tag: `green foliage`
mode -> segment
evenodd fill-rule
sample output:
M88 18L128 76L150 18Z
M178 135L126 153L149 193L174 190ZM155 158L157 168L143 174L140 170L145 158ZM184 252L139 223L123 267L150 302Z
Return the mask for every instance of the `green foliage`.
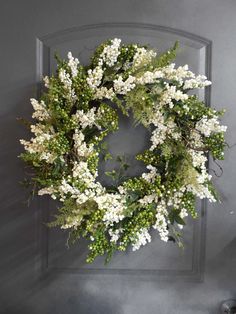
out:
M209 150L210 150L213 157L215 159L223 160L224 158L224 151L227 144L225 143L224 134L223 132L218 132L220 133L214 133L208 137L205 138L204 141Z
M100 105L100 109L101 115L99 119L98 120L98 124L103 128L109 131L113 131L117 130L118 126L118 116L116 110L112 108L108 105L105 103L101 103Z
M77 221L77 228L79 227L83 220L85 216L89 216L92 212L96 210L97 206L96 202L92 201L88 201L82 204L77 204L75 200L70 198L71 199L66 199L63 204L58 210L59 215L58 213L55 217L55 220L49 223L48 224L49 227L62 226L60 225L70 224L71 220L72 222L75 217Z
M118 164L118 168L111 171L109 171L105 172L106 175L112 179L114 184L113 185L114 188L118 187L126 178L126 173L128 169L130 166L127 162L125 156L121 156L119 155L117 156L116 156L115 160ZM114 159L113 157L110 158Z
M148 124L148 120L150 117L153 111L153 101L148 92L148 87L140 85L137 85L134 89L129 92L125 97L126 107L128 110L131 109L136 123L141 123L145 126L149 125Z
M163 53L155 59L153 61L153 65L155 68L164 67L170 64L176 57L177 51L179 47L179 44L177 40L172 48L171 48L167 51Z

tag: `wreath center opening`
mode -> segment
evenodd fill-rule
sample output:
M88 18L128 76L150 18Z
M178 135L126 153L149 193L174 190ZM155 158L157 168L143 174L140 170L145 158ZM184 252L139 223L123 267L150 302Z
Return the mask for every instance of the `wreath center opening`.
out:
M109 133L104 139L101 145L102 149L102 153L100 156L98 170L98 180L104 187L117 186L128 178L140 176L147 170L145 164L141 161L137 160L136 156L140 153L149 148L150 144L150 138L151 132L141 124L135 125L135 121L131 112L128 117L124 115L118 110L119 124L119 129L113 133Z

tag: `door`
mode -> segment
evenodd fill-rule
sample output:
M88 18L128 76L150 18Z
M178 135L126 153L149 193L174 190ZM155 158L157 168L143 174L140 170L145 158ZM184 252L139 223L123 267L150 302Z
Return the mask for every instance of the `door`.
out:
M55 72L54 52L65 58L68 51L79 57L81 63L85 64L95 46L108 38L118 37L127 42L147 43L161 51L168 49L177 39L181 45L176 64L188 64L194 72L206 75L213 82L212 89L208 88L198 95L209 105L227 110L223 123L229 126L227 141L232 146L235 142L236 95L235 88L236 61L235 57L236 43L236 3L232 1L207 0L202 2L192 0L184 1L83 1L24 1L18 2L1 2L0 18L1 46L1 137L1 238L1 276L0 313L42 314L47 313L115 314L220 313L221 301L236 298L236 234L235 185L236 171L234 166L235 154L234 147L226 151L226 159L223 165L223 175L219 178L215 177L214 181L222 199L221 203L211 205L201 201L197 205L200 215L197 221L190 221L184 231L185 251L179 250L174 243L163 244L155 234L152 243L139 251L116 254L110 264L105 266L102 257L89 265L85 263L86 247L85 242L80 242L68 250L65 246L66 234L56 229L46 229L45 224L56 210L56 204L46 199L35 198L28 207L26 203L28 194L19 183L24 177L23 163L17 157L22 150L18 140L30 135L17 121L18 117L31 117L30 97L37 97L40 93L42 76ZM135 130L131 127L131 122L123 119L120 131L109 138L109 143L113 153L124 153L131 158L145 147L147 135L141 127ZM210 168L219 171L217 167L210 161ZM134 141L135 134L139 135L140 141ZM137 169L137 165L133 164L133 169Z

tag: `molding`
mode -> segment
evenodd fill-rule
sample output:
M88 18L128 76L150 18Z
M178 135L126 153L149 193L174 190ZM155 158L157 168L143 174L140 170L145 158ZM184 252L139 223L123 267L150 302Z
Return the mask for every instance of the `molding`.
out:
M38 252L37 263L42 275L50 274L53 272L74 273L84 275L123 275L130 277L136 276L140 277L149 278L153 280L157 279L172 280L181 279L181 281L202 281L204 273L205 257L206 227L206 217L207 201L201 201L200 217L194 221L193 230L192 268L186 270L138 269L108 269L80 268L76 269L51 267L48 262L49 258L48 246L49 240L49 233L43 222L47 221L49 214L49 203L48 201L45 209L45 202L39 200L39 212L36 216L37 228L37 248ZM92 36L88 33L96 32L102 36L107 29L111 38L113 33L119 30L130 30L134 32L139 32L143 31L152 36L156 33L160 33L166 36L172 36L172 39L177 39L181 42L195 47L201 49L204 56L205 62L204 67L206 76L211 80L212 46L212 42L205 38L185 31L159 25L138 23L103 23L97 24L84 25L67 29L43 36L36 39L36 72L37 96L40 96L42 89L42 77L50 73L50 56L51 48L55 45L83 37L87 38ZM211 94L211 88L205 88L204 99L207 105L210 106Z

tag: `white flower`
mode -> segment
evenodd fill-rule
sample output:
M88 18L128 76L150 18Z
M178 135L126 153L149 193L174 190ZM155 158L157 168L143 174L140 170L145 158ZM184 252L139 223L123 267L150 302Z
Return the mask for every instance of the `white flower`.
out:
M110 237L110 241L116 243L118 241L123 230L124 229L119 228L121 229L114 229L116 230L109 229L108 232L111 238Z
M132 244L132 250L135 251L139 249L140 247L145 245L149 242L151 242L151 237L149 233L147 228L142 228L136 235L137 237L136 241Z
M74 134L73 137L74 142L74 146L77 156L86 157L88 157L92 152L93 154L93 148L94 148L93 144L86 145L88 144L83 140L85 139L84 135L80 130L76 129Z
M59 192L61 197L60 200L63 201L67 198L65 197L69 195L67 194L70 194L72 198L76 198L81 193L78 189L74 187L69 183L67 182L65 178L63 178L59 187L58 188L58 192Z
M47 77L46 75L43 79L44 82L44 86L47 88L49 88L50 82L48 75Z
M183 87L183 89L188 89L203 88L212 84L211 81L207 80L206 76L202 75L198 75L198 76L191 79L185 81Z
M150 139L152 143L150 150L154 150L158 145L163 144L167 136L169 136L176 140L178 140L181 136L176 125L172 119L170 119L165 122L164 123L164 118L160 111L156 111L150 121L150 123L154 124L156 127L153 131Z
M119 186L118 189L119 193L124 195L125 193L126 195L126 190L123 186Z
M162 106L168 104L170 108L173 108L174 104L173 104L172 100L181 101L187 100L188 99L188 95L184 93L180 90L179 91L175 85L170 85L167 83L166 82L165 89L161 95L160 104Z
M38 195L42 196L43 195L52 195L50 196L54 199L56 199L55 193L58 191L52 186L44 188L43 188L38 191Z
M138 47L136 52L133 58L133 68L135 69L139 67L140 65L143 66L147 65L155 56L156 58L156 52L152 50L148 50L143 47Z
M95 89L94 99L101 99L106 98L112 100L114 98L115 94L113 88L107 89L106 87L103 87Z
M101 83L103 75L103 70L101 66L99 65L92 70L93 69L89 69L87 73L88 73L87 82L87 83L92 90L96 89Z
M158 174L157 173L157 169L151 165L149 165L148 164L147 169L151 171L148 173L144 173L142 174L142 178L146 180L148 182L153 183L156 178Z
M120 221L124 218L124 211L126 199L125 196L113 193L105 193L95 197L95 201L97 202L99 210L100 209L106 210L104 215L103 218L104 223L108 226L108 225L113 226L114 223L118 223Z
M156 82L157 82L158 79L163 77L164 75L162 71L160 70L155 70L154 72L146 71L142 76L137 78L136 81L137 84L145 85L146 84L150 84Z
M72 100L76 100L77 99L77 95L76 97L75 92L73 88L72 87L72 81L70 77L70 74L65 71L67 70L63 69L60 69L59 74L59 78L60 80L63 84L68 93L68 95Z
M183 219L188 216L188 213L186 209L184 208L182 208L180 212L179 216ZM179 224L178 223L178 227L181 229L183 229L183 225Z
M147 205L158 201L158 197L157 194L149 194L151 195L146 195L141 199L139 199L139 203L141 203L143 205Z
M197 186L195 185L189 185L186 187L188 191L192 192L195 195L201 199L207 198L209 201L210 202L216 202L216 200L215 198L209 190L207 186L203 184L198 184ZM199 177L200 181L205 181L205 177L203 180L201 180L201 175L199 175Z
M127 92L131 91L135 86L135 77L134 77L130 75L129 76L124 82L123 79L121 75L119 75L117 79L114 80L114 89L116 93L121 94L127 94Z
M73 57L71 52L68 52L68 60L69 58L68 64L69 68L70 66L71 72L72 77L76 77L78 73L78 67L79 61L78 59Z
M194 167L198 167L202 169L206 169L205 163L206 165L207 158L204 154L204 152L200 151L196 151L192 149L189 149L188 151L190 154L192 158L193 165Z
M35 137L30 139L30 141L22 140L20 140L20 143L25 146L24 147L25 150L32 154L38 154L40 160L44 160L48 163L53 163L57 156L56 154L49 151L48 150L48 145L50 140L52 140L55 135L54 130L51 128L47 130L45 125L39 123L35 125L31 125L31 130L35 135Z
M119 49L120 47L121 39L120 39L114 38L116 39L111 40L111 44L104 47L103 51L101 55L102 60L103 58L104 63L111 67L112 66L117 62L117 59L120 53Z
M74 162L74 165L72 170L72 174L74 178L78 178L80 181L84 182L87 186L91 188L92 187L94 182L97 175L97 173L93 174L91 172L88 168L87 162L81 161L79 162Z
M60 80L64 85L67 89L71 89L72 85L72 81L70 77L69 73L67 73L65 69L60 69L59 74L59 78Z
M192 158L192 162L194 167L198 168L197 176L196 177L197 183L193 184L188 184L186 188L187 190L192 192L195 195L201 199L206 198L208 198L210 202L216 202L215 198L209 190L207 186L207 182L211 180L211 176L207 172L206 164L207 158L202 151L197 151L190 149L188 151L190 154Z
M49 118L50 118L50 116L48 112L45 104L44 101L38 102L36 99L32 98L31 97L30 101L32 105L34 110L35 110L32 116L34 118L38 119L39 121L43 121Z
M195 77L195 74L188 70L188 65L180 66L177 68L175 68L175 63L173 63L163 68L162 70L166 79L171 80L177 81L178 83L183 84L183 80L186 78L191 78Z
M169 241L168 240L168 234L169 234L167 221L166 217L168 216L168 211L167 213L166 205L164 201L160 202L162 203L159 203L156 209L157 212L156 217L156 221L153 227L153 228L158 230L161 240L163 240L165 242Z
M203 146L202 136L201 135L197 130L193 129L190 133L190 137L189 138L191 142L191 145L195 147L195 148L199 148Z
M88 126L90 127L94 125L96 125L96 121L97 117L95 112L96 110L96 108L94 107L92 108L86 112L83 111L85 110L77 110L75 114L72 117L73 120L80 124L83 130L84 129Z
M221 125L220 124L218 117L208 118L206 116L202 116L204 117L199 121L196 124L195 128L208 138L213 132L226 132L227 128L227 126Z

